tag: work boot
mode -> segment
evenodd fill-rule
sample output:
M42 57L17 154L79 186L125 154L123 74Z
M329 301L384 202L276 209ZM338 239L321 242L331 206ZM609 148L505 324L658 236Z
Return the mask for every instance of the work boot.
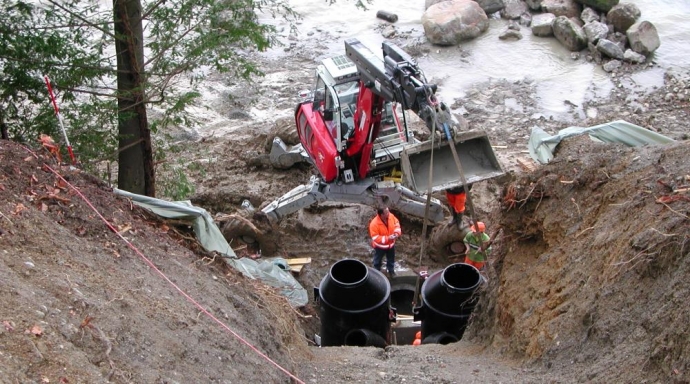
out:
M462 214L459 214L453 210L451 210L452 214L452 218L450 224L451 225L457 224L461 222L462 218Z
M464 213L456 213L455 216L455 224L457 224L458 228L461 229L465 226L464 221L463 223Z

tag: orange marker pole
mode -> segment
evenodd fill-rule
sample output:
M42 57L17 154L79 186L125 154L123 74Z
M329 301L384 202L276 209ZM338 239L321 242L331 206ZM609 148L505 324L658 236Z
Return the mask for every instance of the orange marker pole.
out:
M51 101L54 108L55 113L59 122L60 126L67 148L69 155L73 165L76 165L76 160L70 143L67 136L59 110L52 88L50 81L47 75L45 75L44 79L47 86Z

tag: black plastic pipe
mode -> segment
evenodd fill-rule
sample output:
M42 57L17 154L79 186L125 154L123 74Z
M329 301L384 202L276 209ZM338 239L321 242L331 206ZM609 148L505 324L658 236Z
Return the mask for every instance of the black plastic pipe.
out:
M448 343L460 340L466 328L470 316L476 304L474 293L483 280L477 269L469 264L457 263L433 274L426 279L421 288L421 305L414 309L414 321L421 321L422 343Z
M328 273L322 280L318 288L314 289L314 297L318 299L321 322L320 334L321 346L338 346L347 345L346 334L351 336L350 344L359 342L360 338L369 339L373 338L370 334L377 335L386 343L389 339L391 323L395 321L395 311L390 305L390 295L391 289L389 281L381 272L368 267L363 262L353 259L344 259L333 264Z

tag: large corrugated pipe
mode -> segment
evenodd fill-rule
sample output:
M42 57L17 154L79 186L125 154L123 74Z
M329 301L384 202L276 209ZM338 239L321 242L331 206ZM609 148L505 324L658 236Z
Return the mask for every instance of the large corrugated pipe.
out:
M318 298L321 322L320 334L321 346L338 346L347 345L346 336L352 331L356 331L351 334L352 342L357 342L362 338L370 338L369 333L379 336L386 343L389 339L391 322L395 320L395 311L390 305L390 283L382 273L366 266L363 262L353 259L345 259L335 263L330 269L329 273L322 279L319 288L315 288L314 297Z
M369 330L365 329L355 329L348 332L345 336L345 346L359 346L363 347L370 346L378 347L382 348L387 346L387 343L385 339L379 335Z
M468 321L476 303L475 291L483 280L477 269L471 265L463 263L455 263L431 275L426 279L421 288L421 305L414 309L414 321L421 321L422 343L435 343L445 344L460 340L467 326Z
M422 339L422 344L440 344L444 345L452 343L459 341L458 337L456 335L446 332L439 332L428 336Z

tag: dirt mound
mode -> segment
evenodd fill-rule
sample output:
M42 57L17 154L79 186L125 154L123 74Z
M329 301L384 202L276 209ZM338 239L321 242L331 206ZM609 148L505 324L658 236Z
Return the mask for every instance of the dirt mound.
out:
M687 160L690 143L634 148L594 142L585 136L562 142L553 162L507 185L503 194L503 207L497 220L504 233L495 247L490 278L491 284L474 328L476 338L517 356L544 363L546 367L574 376L579 382L632 382L644 378L666 382L687 382L690 369L690 332L687 326L690 316L686 303L690 300L690 291L687 281L690 271L690 164Z
M282 295L229 269L221 260L196 248L189 227L185 224L159 221L89 176L69 167L60 167L44 152L35 153L15 143L2 140L0 144L0 195L0 288L4 293L0 300L0 383L158 383L234 382L238 377L247 382L288 382L288 376L272 365L271 361L293 372L297 362L311 356L297 317Z

